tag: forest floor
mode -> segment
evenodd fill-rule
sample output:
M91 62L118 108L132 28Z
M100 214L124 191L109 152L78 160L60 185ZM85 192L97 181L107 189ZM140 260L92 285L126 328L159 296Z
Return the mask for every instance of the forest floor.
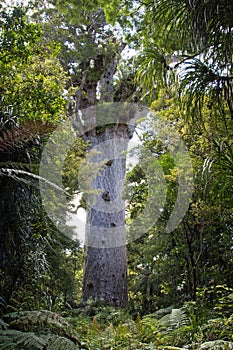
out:
M195 303L189 302L179 308L171 307L159 310L154 313L142 316L138 314L133 317L128 311L90 302L85 307L57 312L45 310L21 311L6 313L0 320L0 349L5 350L73 350L77 349L94 350L140 350L159 349L163 350L188 349L199 350L199 349L222 350L233 349L233 314L229 315L229 309L211 319L205 314L205 320L197 318Z

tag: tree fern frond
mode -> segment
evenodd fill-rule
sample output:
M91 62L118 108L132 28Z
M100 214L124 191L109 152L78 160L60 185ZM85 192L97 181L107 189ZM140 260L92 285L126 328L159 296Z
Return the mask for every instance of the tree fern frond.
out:
M0 330L4 330L8 328L9 325L0 318Z
M11 168L7 168L3 167L5 168L0 168L0 176L7 176L12 178L17 181L25 183L26 185L30 185L31 187L32 183L31 180L39 180L46 183L52 187L70 197L71 195L66 191L54 183L50 181L45 178L35 174L28 171L17 169ZM23 178L23 176L27 176L30 180L28 180L25 178ZM37 183L34 185L37 186Z
M67 338L56 335L52 335L48 336L48 341L47 345L46 350L55 350L53 349L60 350L76 350L77 348L77 347L74 342Z
M190 322L189 318L185 309L183 308L179 308L181 309L172 309L171 313L168 315L166 315L160 319L160 322L167 326L168 326L169 329L175 329L188 325Z
M11 327L15 328L21 331L33 331L37 332L41 330L51 332L53 332L66 339L72 341L73 344L79 344L80 346L80 341L77 332L75 331L67 320L57 313L51 311L45 310L34 310L36 311L16 312L5 315L6 318L9 322Z
M174 308L174 306L172 305L166 308L162 308L158 310L152 314L150 315L153 316L160 319L164 316L170 314L171 312Z
M5 152L11 152L17 148L24 146L24 144L38 137L47 136L53 129L54 131L55 126L48 122L44 123L41 121L33 121L31 120L26 123L21 125L18 127L14 126L9 129L0 129L0 151Z
M12 330L8 330L0 331L0 345L2 349L7 350L44 350L46 347L46 350L77 350L79 347L71 340L65 337L53 334L45 335L41 335L39 336L34 333L30 332L23 332L10 329Z
M10 324L11 326L16 325L24 329L26 325L31 324L47 324L56 326L60 327L65 326L69 326L69 324L62 316L57 313L51 311L45 310L34 310L32 311L26 311L10 313L5 315L6 319L7 319L11 320Z
M46 345L46 340L30 332L22 332L15 330L10 329L12 330L8 330L0 331L0 344L4 350L17 350L15 349L24 350L42 350L44 349Z

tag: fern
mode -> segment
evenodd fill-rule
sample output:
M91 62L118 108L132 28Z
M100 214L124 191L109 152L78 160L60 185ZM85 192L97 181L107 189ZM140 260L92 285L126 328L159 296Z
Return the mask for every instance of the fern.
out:
M167 350L182 350L183 348L171 346L161 346L160 348L160 346L156 349Z
M74 344L81 345L77 332L72 327L68 321L57 313L45 310L37 311L36 309L35 311L19 312L10 313L4 316L9 323L10 327L22 332L34 332L38 333L43 331L43 333L53 333L57 336L63 339L66 339L68 343L70 341Z
M174 307L173 305L170 306L166 308L163 308L158 310L152 314L150 315L154 315L156 318L160 318L166 315L171 313L171 312Z
M36 350L42 350L44 349L46 345L46 340L30 332L25 332L25 333L15 330L10 329L12 330L8 330L0 331L0 344L4 350Z
M28 328L34 329L34 325L36 327L40 326L40 325L44 327L46 324L49 328L53 327L60 328L68 327L69 323L62 316L57 313L51 311L45 310L35 310L33 311L28 311L16 312L10 313L5 315L5 318L11 320L10 324L11 326L15 326L20 330L28 330Z
M6 330L4 331L0 331L0 345L2 349L7 350L45 350L43 349L50 350L76 350L80 348L75 345L75 343L68 339L57 335L41 335L39 336L31 332L22 332L15 330Z
M47 345L46 350L52 350L56 349L57 350L76 350L77 348L77 346L70 340L64 337L62 337L55 335L51 335L53 336L48 336L48 341Z
M9 325L6 323L0 318L0 330L4 330L8 328Z
M160 319L160 322L165 325L168 326L168 329L171 330L179 328L187 325L190 324L190 320L187 314L187 312L185 308L182 308L178 309L172 309L171 313L168 315L166 315Z

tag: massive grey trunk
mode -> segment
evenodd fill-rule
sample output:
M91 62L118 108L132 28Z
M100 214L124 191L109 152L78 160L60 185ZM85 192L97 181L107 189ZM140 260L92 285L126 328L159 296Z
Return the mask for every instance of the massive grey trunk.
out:
M124 203L121 198L125 173L125 154L121 153L126 151L129 140L132 136L133 128L128 125L132 117L130 108L119 104L110 104L114 99L114 93L113 78L123 49L126 45L118 43L112 52L101 54L90 61L96 74L88 74L88 63L83 72L75 100L71 110L73 124L79 136L90 142L90 152L96 149L99 153L92 159L98 165L106 157L106 165L92 181L90 190L99 190L98 194L94 195L95 204L87 201L89 206L86 225L86 259L83 280L83 301L87 300L91 297L96 300L100 300L118 306L125 306L127 302L127 268L126 245L125 210ZM97 86L99 102L97 105ZM91 175L87 172L87 178ZM102 105L103 101L108 103ZM81 183L85 183L86 178Z
M92 181L91 185L92 189L98 191L96 194L92 195L93 199L88 210L86 236L86 258L83 281L83 300L85 301L91 297L95 300L103 301L118 306L125 306L127 303L127 267L126 244L125 212L124 201L121 199L122 195L125 172L125 153L129 140L132 136L132 132L127 124L115 124L99 132L95 129L88 133L86 137L90 142L90 154L93 150L94 155L92 159L93 163L97 165L105 163L104 165Z
M124 245L123 247L107 248L100 248L88 247L88 251L83 282L83 300L85 301L92 297L94 300L98 300L117 306L124 307L127 303L127 278L126 249Z

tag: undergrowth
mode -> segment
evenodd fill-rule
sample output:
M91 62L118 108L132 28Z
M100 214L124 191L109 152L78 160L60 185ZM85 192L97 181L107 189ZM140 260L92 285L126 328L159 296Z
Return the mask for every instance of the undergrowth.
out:
M9 350L73 350L77 349L94 350L141 350L154 350L159 349L163 350L188 349L197 350L201 349L220 350L233 349L233 314L226 317L217 317L203 321L198 314L196 303L187 303L179 308L172 307L158 310L155 313L137 317L133 319L127 311L93 302L89 302L86 306L60 313L43 310L38 310L23 312L5 313L0 320L0 349Z

